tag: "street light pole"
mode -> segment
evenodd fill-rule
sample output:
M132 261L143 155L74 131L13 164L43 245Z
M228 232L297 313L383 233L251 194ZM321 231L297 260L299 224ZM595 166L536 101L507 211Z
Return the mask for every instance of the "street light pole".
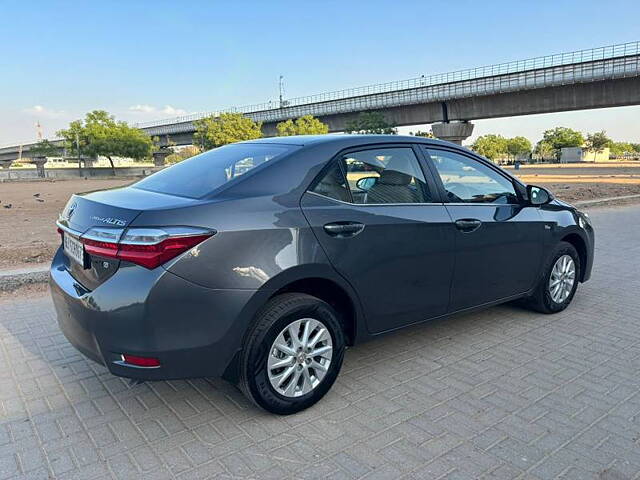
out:
M76 145L78 161L78 168L79 176L82 177L81 160L80 150L79 141L79 135L76 131Z

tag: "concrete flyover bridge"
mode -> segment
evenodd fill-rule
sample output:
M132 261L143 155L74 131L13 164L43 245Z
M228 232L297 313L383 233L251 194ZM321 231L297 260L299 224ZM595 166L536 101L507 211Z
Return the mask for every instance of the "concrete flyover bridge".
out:
M272 102L225 110L243 113L255 120L264 122L265 135L274 135L277 122L310 114L318 117L327 124L332 132L342 131L348 121L365 111L380 111L392 122L399 126L437 123L433 126L435 135L449 140L460 141L471 134L472 126L470 120L640 104L640 41L547 56L376 85L289 99L279 106ZM151 135L166 137L179 144L191 143L194 130L193 121L211 114L215 115L222 112L210 112L142 124L138 126Z
M266 136L275 135L277 122L311 114L328 124L331 132L343 131L346 123L362 112L381 111L389 121L399 126L433 124L433 132L437 137L459 143L473 132L472 120L640 104L640 42L626 43L535 58L380 84L289 99L281 103L271 102L144 123L135 125L152 136L158 136L162 146L171 142L178 145L193 144L194 120L226 112L238 112L263 123L263 130ZM0 163L17 159L21 147L23 156L28 156L30 144L0 148Z

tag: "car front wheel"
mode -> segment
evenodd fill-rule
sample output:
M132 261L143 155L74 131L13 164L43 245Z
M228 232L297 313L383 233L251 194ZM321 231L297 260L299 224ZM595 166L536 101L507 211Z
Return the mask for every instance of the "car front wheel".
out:
M289 293L275 297L262 309L246 339L241 357L239 386L248 398L261 408L277 414L290 414L306 409L321 399L332 386L340 370L345 350L345 339L337 313L328 303L307 294Z
M560 242L545 267L543 275L534 293L529 300L529 305L534 309L543 313L556 313L565 309L571 302L575 294L579 281L581 269L580 258L575 248L569 242Z

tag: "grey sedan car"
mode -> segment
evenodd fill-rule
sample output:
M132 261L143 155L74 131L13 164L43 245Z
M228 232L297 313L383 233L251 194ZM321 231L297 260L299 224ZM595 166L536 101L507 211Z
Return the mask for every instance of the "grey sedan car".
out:
M339 372L346 347L405 326L518 299L540 312L555 313L568 307L579 283L590 279L595 237L588 216L555 198L542 187L527 186L492 163L459 146L429 138L375 135L327 135L272 138L239 143L211 150L156 173L127 187L72 196L57 222L62 241L51 266L51 288L60 327L70 342L84 355L106 366L113 374L141 381L221 376L237 384L255 404L274 413L289 414L313 405L330 389Z

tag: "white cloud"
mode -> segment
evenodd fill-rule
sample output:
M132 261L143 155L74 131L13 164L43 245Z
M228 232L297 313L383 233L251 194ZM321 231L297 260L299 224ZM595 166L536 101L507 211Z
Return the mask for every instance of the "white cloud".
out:
M162 113L169 115L184 115L188 112L186 110L178 108L174 108L174 107L170 105L166 105L162 110Z
M154 107L150 105L142 104L138 104L129 107L129 111L139 113L152 113L156 111L155 107Z
M35 105L25 109L23 111L28 114L40 118L59 118L65 115L65 112L61 110L59 111L47 108L41 105Z
M170 116L177 116L184 115L188 112L185 110L180 108L176 108L170 105L165 105L162 109L151 105L145 104L138 104L129 107L129 111L134 113L141 114L160 114Z

